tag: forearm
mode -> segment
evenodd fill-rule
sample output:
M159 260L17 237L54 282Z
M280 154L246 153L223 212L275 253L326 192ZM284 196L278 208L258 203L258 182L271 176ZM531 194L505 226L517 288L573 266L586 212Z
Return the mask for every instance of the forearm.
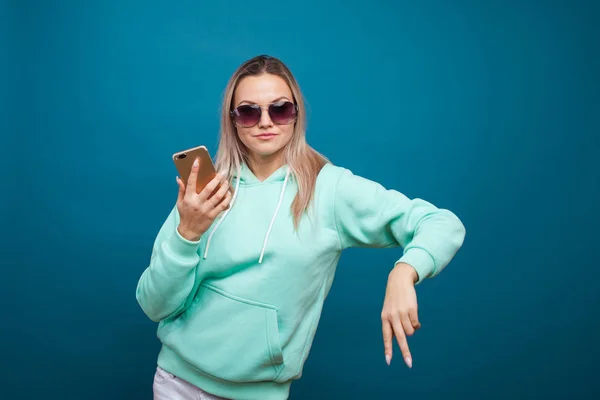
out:
M405 263L414 267L418 275L417 284L424 279L438 275L451 261L463 244L466 232L465 227L457 216L448 210L435 208L429 205L429 212L423 214L416 224L412 236L406 243L404 254L396 263ZM428 203L418 200L418 202L424 204Z
M157 243L154 247L149 265L142 274L137 285L136 296L138 302L146 315L152 320L156 322L182 311L189 296L194 286L197 267L200 261L198 250L199 243L185 239L173 228L171 236Z
M419 276L416 270L413 266L403 262L397 262L394 267L390 273L390 278L393 274L393 276L399 276L403 280L414 284L419 280Z
M411 199L399 191L385 189L382 185L354 175L348 171L342 172L337 184L333 204L334 225L340 239L340 248L355 247L390 247L401 246L405 251L395 265L406 264L412 266L418 276L415 283L419 283L426 278L435 276L450 262L462 245L465 235L465 228L457 216L449 210L439 208L427 201L417 198Z

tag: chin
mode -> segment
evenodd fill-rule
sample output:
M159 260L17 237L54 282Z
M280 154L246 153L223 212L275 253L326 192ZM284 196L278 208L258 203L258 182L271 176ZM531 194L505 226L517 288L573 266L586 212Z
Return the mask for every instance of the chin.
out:
M266 145L262 146L257 146L250 149L253 153L261 157L268 157L273 155L281 151L283 149L282 148L278 146L273 146Z
M249 142L250 146L246 145L251 152L256 155L262 157L268 157L273 155L282 151L286 144L278 141L270 141L260 142L254 142L250 143Z

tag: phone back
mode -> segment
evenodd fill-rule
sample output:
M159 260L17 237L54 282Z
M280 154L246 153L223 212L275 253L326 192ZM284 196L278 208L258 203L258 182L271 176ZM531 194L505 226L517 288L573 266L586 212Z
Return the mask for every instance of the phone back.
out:
M200 146L186 150L173 154L173 160L180 177L185 185L187 186L193 163L195 159L199 159L199 166L196 184L196 192L200 193L205 186L216 176L216 171L214 165L206 147L204 146Z

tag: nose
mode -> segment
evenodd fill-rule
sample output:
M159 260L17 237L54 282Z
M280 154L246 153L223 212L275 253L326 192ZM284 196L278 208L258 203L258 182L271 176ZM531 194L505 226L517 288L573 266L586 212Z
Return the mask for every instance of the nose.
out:
M265 128L270 127L274 124L273 123L268 112L268 107L263 107L261 111L261 116L259 122L259 127L261 128Z

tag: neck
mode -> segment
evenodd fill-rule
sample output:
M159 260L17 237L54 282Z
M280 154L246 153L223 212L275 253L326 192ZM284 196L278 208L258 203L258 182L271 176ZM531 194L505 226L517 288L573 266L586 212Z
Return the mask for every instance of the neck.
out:
M258 180L263 181L273 174L276 170L283 166L283 155L280 151L279 153L267 156L251 155L248 160L248 166Z

